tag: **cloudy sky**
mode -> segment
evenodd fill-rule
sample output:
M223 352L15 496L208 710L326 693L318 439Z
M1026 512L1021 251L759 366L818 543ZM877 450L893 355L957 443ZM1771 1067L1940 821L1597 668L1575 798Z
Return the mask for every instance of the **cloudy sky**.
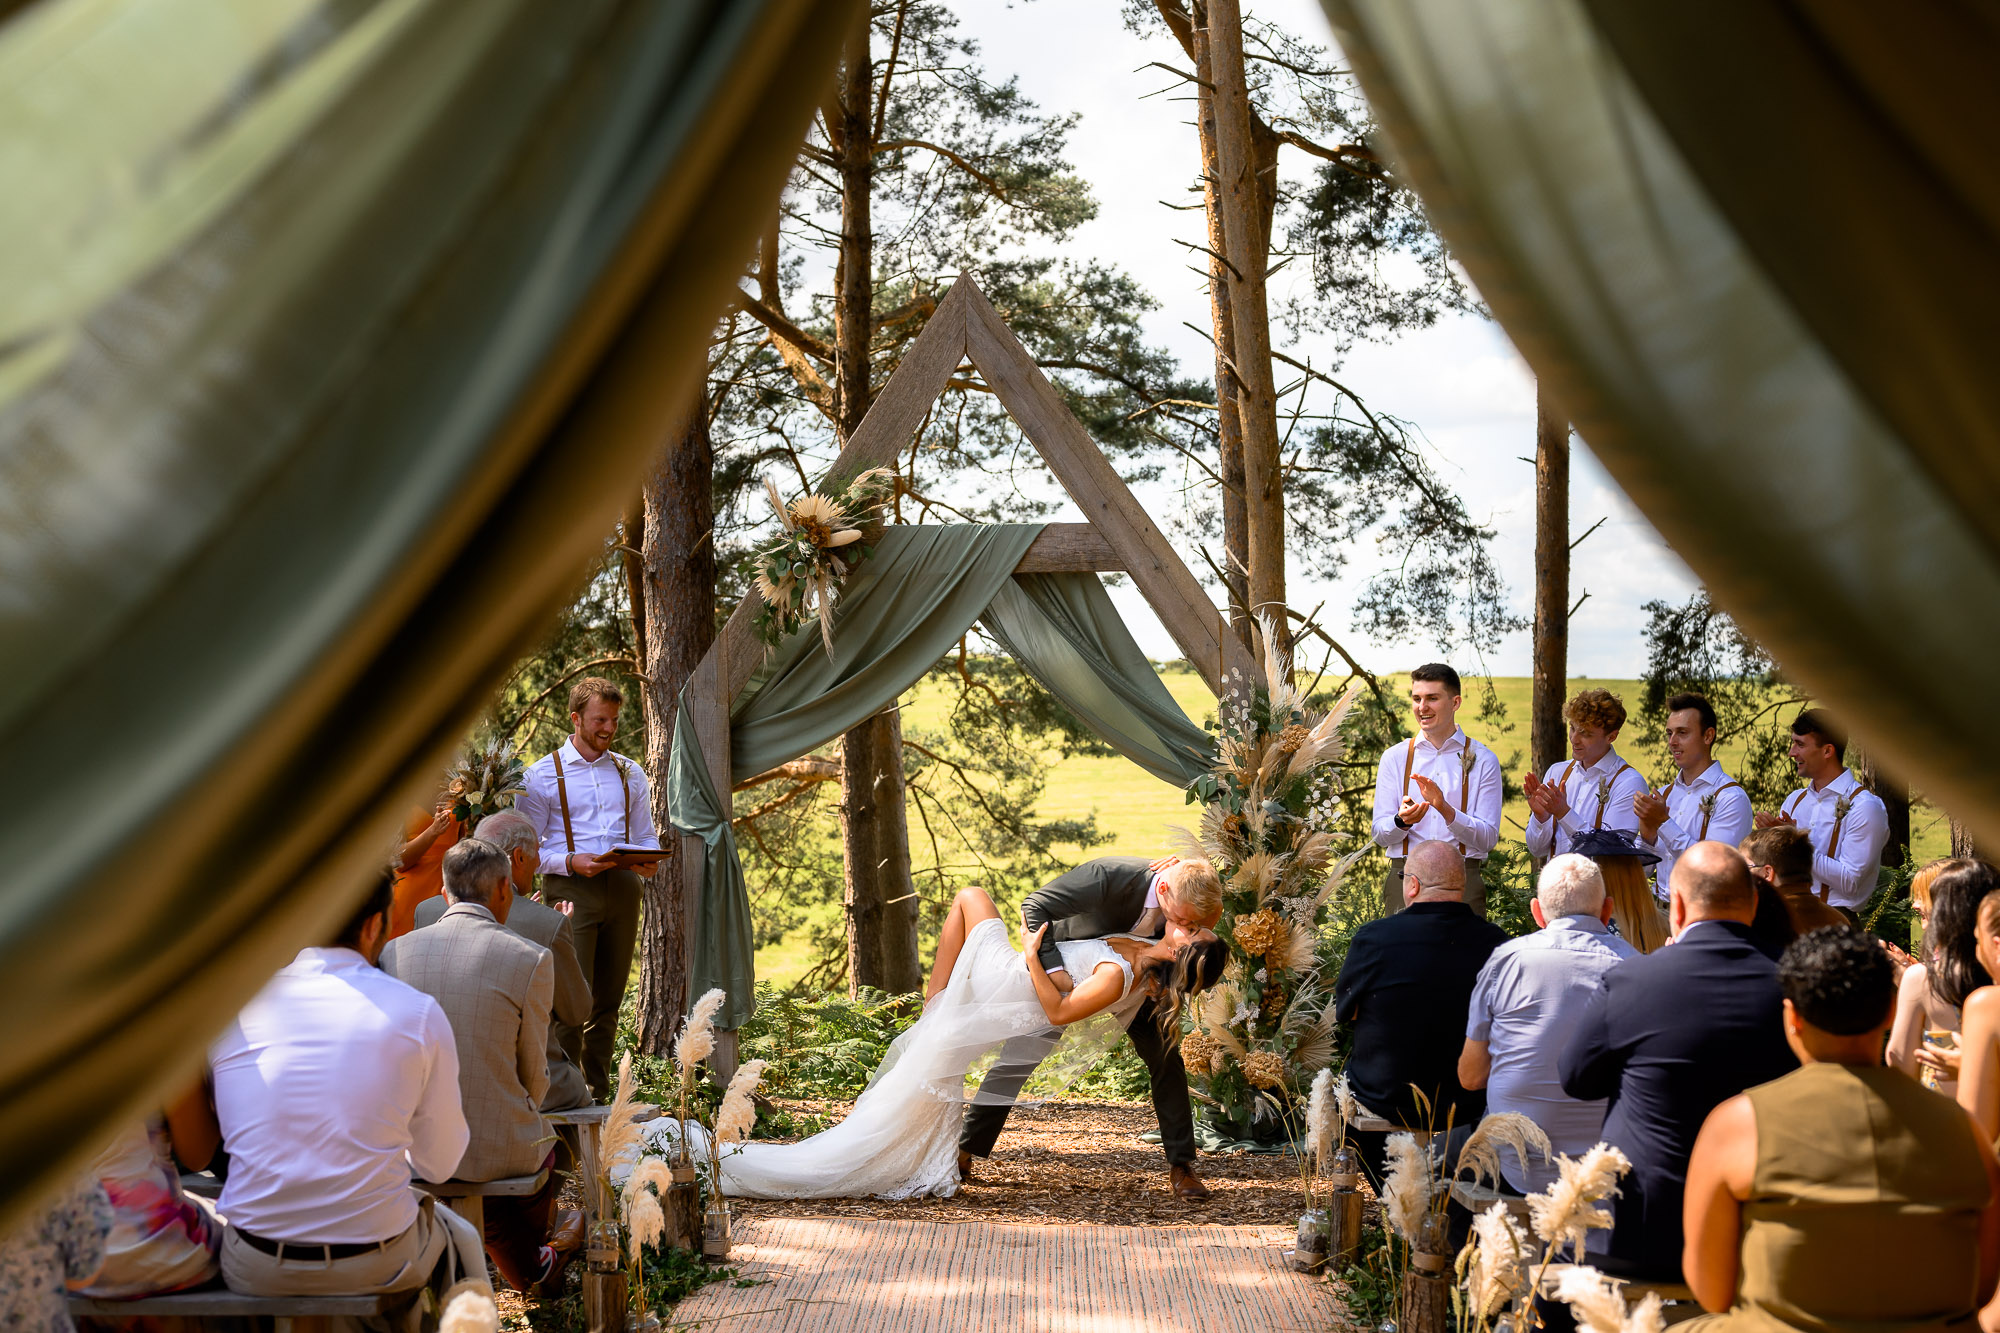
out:
M1143 40L1124 30L1116 0L953 0L969 34L979 39L990 75L1018 75L1024 91L1046 109L1081 113L1070 147L1070 160L1095 191L1101 211L1073 240L1077 254L1118 264L1138 278L1162 304L1146 321L1152 340L1168 347L1191 369L1209 365L1210 347L1182 321L1206 328L1210 322L1205 286L1174 237L1198 237L1198 215L1168 212L1158 201L1179 198L1198 161L1191 103L1158 92L1172 80L1146 62L1187 63L1171 39ZM1499 534L1496 555L1519 611L1532 611L1533 467L1534 393L1533 379L1496 324L1464 316L1388 345L1363 345L1348 358L1342 375L1376 408L1417 424L1433 449L1433 461ZM1570 672L1597 676L1634 677L1644 662L1641 604L1653 598L1683 599L1694 586L1692 576L1579 442L1572 469L1572 532L1609 520L1577 550L1571 595L1591 594L1571 623ZM1324 587L1292 577L1288 598L1303 610L1325 600L1324 617L1340 638L1358 585L1368 574L1369 552L1355 552L1349 581ZM1328 41L1328 25L1314 0L1262 0L1252 12L1318 42ZM1347 641L1372 669L1401 670L1433 656L1430 644L1374 643L1351 631ZM1129 586L1114 593L1146 650L1159 658L1179 654ZM1530 670L1528 635L1511 637L1487 661L1497 675L1525 675ZM1280 164L1303 177L1308 159L1288 148ZM1330 352L1308 341L1296 350L1325 365ZM1147 493L1141 499L1165 509L1171 495Z

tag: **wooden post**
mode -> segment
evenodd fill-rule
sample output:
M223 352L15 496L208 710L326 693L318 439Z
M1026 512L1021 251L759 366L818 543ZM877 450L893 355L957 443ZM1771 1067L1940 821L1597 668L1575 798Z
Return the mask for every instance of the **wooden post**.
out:
M1566 684L1570 556L1568 532L1569 480L1568 424L1544 390L1537 390L1535 604L1533 635L1533 678L1531 702L1531 763L1538 777L1563 758L1568 746L1562 714Z

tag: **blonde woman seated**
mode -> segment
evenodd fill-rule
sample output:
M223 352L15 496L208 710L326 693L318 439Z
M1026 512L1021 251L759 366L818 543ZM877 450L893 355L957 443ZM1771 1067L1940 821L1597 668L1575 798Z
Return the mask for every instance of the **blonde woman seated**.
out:
M1573 851L1591 859L1600 870L1613 911L1613 923L1620 936L1641 953L1653 953L1667 942L1670 934L1665 912L1646 879L1646 867L1657 863L1661 857L1644 848L1632 834L1621 829L1604 828L1582 832L1573 839Z
M1789 945L1779 965L1785 1034L1802 1068L1719 1104L1707 1118L1690 1157L1684 1207L1684 1278L1710 1317L1684 1327L1860 1333L1894 1329L1971 1329L2000 1278L2000 1170L1986 1136L1962 1108L1880 1063L1879 1052L1896 1000L1894 965L1876 938L1842 924L1817 929Z
M1211 931L1170 928L1161 940L1128 934L1062 941L1055 946L1074 986L1064 993L1036 953L1049 927L1045 923L1028 936L1026 954L1013 948L996 906L981 888L960 891L944 924L924 1014L898 1037L846 1120L826 1131L794 1144L748 1143L720 1160L724 1193L759 1198L952 1195L960 1184L958 1144L969 1076L983 1059L1013 1040L1098 1019L1096 1037L1115 1036L1150 1006L1151 1035L1172 1044L1184 1001L1221 979L1227 948Z

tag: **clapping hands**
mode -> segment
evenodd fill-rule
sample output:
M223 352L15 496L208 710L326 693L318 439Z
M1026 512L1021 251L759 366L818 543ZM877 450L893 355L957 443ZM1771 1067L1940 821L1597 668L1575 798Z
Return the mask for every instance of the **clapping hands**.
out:
M1524 779L1524 788L1532 814L1536 817L1553 822L1562 818L1570 809L1565 790L1560 785L1548 783L1531 773Z
M1633 797L1633 807L1640 823L1640 837L1647 843L1657 838L1660 829L1669 817L1669 805L1664 795L1648 789Z

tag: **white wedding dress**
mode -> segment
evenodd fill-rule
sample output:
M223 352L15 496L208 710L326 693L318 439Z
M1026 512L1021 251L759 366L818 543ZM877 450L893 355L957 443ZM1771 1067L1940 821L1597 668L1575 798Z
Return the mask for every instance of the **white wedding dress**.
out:
M947 985L914 1025L899 1035L847 1118L824 1132L790 1145L755 1142L724 1148L720 1168L723 1190L727 1195L757 1198L950 1196L959 1186L956 1161L963 1103L976 1095L976 1070L1009 1039L1049 1032L1048 1018L1036 996L1022 954L1011 946L1004 923L990 918L971 927ZM1103 964L1114 963L1124 972L1121 998L1113 1007L1074 1026L1064 1035L1103 1043L1121 1033L1144 998L1134 991L1132 967L1102 939L1059 943L1066 970L1079 984Z

